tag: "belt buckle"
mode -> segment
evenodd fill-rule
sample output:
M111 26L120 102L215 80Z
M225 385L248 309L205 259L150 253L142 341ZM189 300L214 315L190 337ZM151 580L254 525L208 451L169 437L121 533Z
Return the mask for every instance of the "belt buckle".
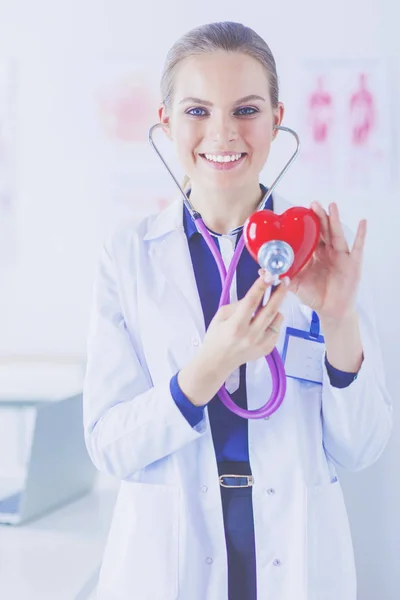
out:
M252 487L254 484L254 479L252 475L244 475L230 474L226 474L224 475L220 475L219 478L220 486L226 488L245 488ZM235 478L240 479L247 478L247 484L245 485L227 485L222 482L222 479L226 477Z

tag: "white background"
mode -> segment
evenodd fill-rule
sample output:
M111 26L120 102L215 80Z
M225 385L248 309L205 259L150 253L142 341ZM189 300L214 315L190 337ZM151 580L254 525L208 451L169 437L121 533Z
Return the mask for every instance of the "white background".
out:
M367 263L376 303L376 313L386 367L387 382L395 405L395 426L390 444L378 464L361 473L342 476L352 525L359 575L360 600L397 600L400 583L398 560L400 553L400 423L397 413L398 383L398 345L400 326L398 317L399 277L398 267L400 214L399 191L399 117L393 108L399 105L400 44L397 27L400 14L398 0L338 0L330 4L315 0L244 3L238 0L190 2L138 2L134 0L79 0L37 1L0 0L0 58L14 59L18 72L16 140L17 195L15 200L16 250L8 261L0 260L0 356L41 354L62 357L67 355L84 359L94 269L106 226L105 217L110 184L104 174L104 152L92 133L87 103L91 66L111 59L152 66L152 76L158 77L166 52L179 35L192 27L209 21L236 20L251 26L266 39L275 56L281 81L281 99L287 104L286 126L296 126L296 91L302 88L300 64L310 60L352 60L381 59L389 66L391 99L387 107L394 133L390 143L393 152L392 181L380 188L361 191L305 188L298 162L279 189L293 202L306 203L316 198L325 203L338 200L344 220L353 228L361 217L369 218ZM175 190L164 177L156 157L136 149L132 154L134 172L154 172L154 179L165 182L167 195ZM271 173L290 149L283 140L271 162ZM137 194L144 194L142 181Z

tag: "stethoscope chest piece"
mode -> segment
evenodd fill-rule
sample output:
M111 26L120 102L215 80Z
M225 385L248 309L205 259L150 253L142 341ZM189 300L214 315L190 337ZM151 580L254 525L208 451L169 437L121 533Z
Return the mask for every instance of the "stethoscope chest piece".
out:
M275 276L279 276L287 272L292 264L294 259L294 253L292 247L286 242L282 240L272 240L262 244L258 252L257 259L260 266L268 271Z

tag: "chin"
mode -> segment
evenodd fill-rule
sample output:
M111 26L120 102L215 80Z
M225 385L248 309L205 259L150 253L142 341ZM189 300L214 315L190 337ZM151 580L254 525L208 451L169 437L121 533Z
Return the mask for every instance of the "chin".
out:
M224 191L231 189L235 189L244 187L248 187L254 182L253 178L246 177L240 176L236 176L232 173L226 174L216 173L214 177L208 178L207 183L207 187L211 187L214 189Z

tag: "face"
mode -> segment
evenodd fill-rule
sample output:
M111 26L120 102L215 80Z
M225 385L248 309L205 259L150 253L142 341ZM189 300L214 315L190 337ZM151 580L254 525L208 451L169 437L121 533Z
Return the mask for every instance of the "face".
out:
M197 184L203 188L224 189L254 185L268 157L271 144L276 135L273 127L280 124L283 117L283 104L272 110L268 77L262 64L252 57L236 52L217 51L212 53L189 57L178 64L173 81L174 93L170 109L160 108L160 119L168 125L166 131L174 144L181 163L193 186Z

